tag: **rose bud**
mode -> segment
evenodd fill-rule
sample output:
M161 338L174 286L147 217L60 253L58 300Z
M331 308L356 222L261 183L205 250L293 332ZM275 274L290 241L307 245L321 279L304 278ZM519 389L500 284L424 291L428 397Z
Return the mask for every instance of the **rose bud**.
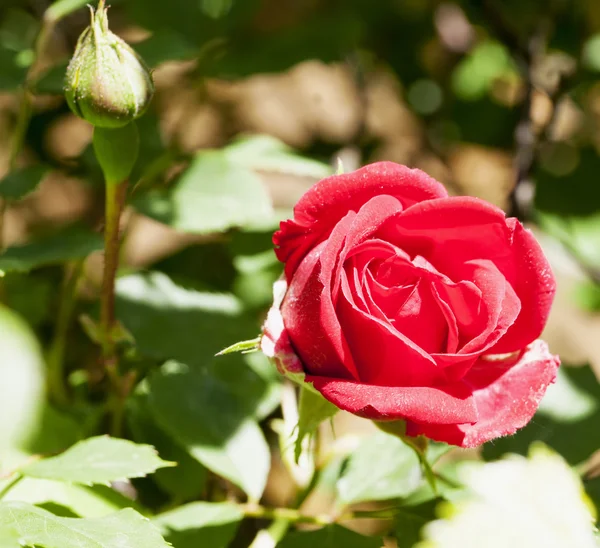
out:
M443 186L422 171L383 161L351 173L331 176L312 186L294 207L294 219L282 222L274 237L277 257L285 264L285 279L276 284L279 295L265 322L260 346L286 376L309 384L341 409L375 421L406 421L406 436L424 436L463 447L476 446L495 438L513 433L531 420L548 385L554 382L559 361L538 338L546 322L555 291L555 281L550 267L535 237L514 218L507 218L501 209L474 197L449 197Z
M97 10L91 9L91 23L80 36L75 52L67 69L65 90L67 102L74 113L97 127L110 128L122 127L143 114L154 94L154 86L150 72L141 58L128 44L109 30L108 25L107 10L104 6L104 0L100 0Z

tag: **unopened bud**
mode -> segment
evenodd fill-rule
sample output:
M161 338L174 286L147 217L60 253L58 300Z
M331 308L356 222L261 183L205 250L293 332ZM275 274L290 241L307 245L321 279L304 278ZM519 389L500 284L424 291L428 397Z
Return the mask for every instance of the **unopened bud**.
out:
M107 10L104 6L104 0L100 0L97 10L91 9L91 23L80 36L75 52L68 67L66 77L66 99L73 112L95 126L107 128L122 127L143 114L153 96L154 88L150 72L141 58L127 43L110 31L108 27Z

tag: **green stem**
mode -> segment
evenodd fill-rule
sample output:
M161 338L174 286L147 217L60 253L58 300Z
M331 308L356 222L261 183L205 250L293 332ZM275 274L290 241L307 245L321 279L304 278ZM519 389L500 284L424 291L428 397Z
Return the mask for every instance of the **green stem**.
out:
M100 324L103 336L103 353L105 364L109 367L114 367L115 353L114 331L115 323L115 282L118 265L120 244L119 231L121 213L124 205L127 189L127 181L116 184L105 184L105 217L104 240L104 264L102 288L101 303Z
M307 523L324 526L329 525L334 521L332 517L326 514L316 515L309 515L301 513L299 510L291 508L270 508L258 505L250 504L248 505L242 505L241 508L246 518L250 518L272 520L283 520L292 523Z
M122 407L121 400L123 399L121 381L118 369L118 357L116 349L115 332L116 328L115 315L115 282L119 259L120 242L119 231L121 214L125 201L127 190L127 180L116 184L108 182L105 187L104 265L101 297L100 324L103 360L105 371L112 386L112 420L111 433L115 436L121 435L122 415Z
M63 406L67 404L69 399L64 377L64 369L65 353L69 329L76 302L76 294L78 282L82 274L84 261L81 260L66 266L64 280L59 302L56 326L53 340L49 349L47 360L48 368L48 391L50 399L58 405Z
M0 500L3 499L12 488L23 479L24 476L20 473L16 472L13 476L5 485L0 491Z

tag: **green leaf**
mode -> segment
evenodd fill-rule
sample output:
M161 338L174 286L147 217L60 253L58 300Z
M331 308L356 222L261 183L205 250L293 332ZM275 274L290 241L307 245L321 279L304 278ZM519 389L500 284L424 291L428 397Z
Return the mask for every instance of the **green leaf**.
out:
M263 492L270 467L269 448L257 423L248 416L248 409L242 403L231 387L213 376L205 368L193 367L172 361L167 363L150 378L149 404L159 424L192 455L199 461L214 472L225 477L243 489L251 499L258 500ZM245 383L239 382L239 386L242 390Z
M56 0L46 11L46 17L50 20L57 22L71 13L85 6L86 4L86 0Z
M302 386L300 389L299 404L298 408L299 412L298 433L295 443L295 460L298 462L302 449L302 442L306 436L314 434L319 425L324 421L334 416L339 410L336 406L327 400L320 394L306 388Z
M10 200L20 200L28 194L34 191L44 178L48 171L48 167L41 165L33 165L10 173L0 180L0 197Z
M435 510L441 499L433 499L417 506L399 508L394 521L394 533L399 548L412 548L421 538L420 532L423 526L430 521L436 518Z
M274 137L267 135L258 135L237 140L225 149L225 156L236 164L254 170L283 173L316 178L320 179L331 175L334 170L327 164L303 157L293 151L293 149Z
M584 461L598 449L598 424L600 424L600 385L593 370L589 366L581 367L572 367L562 366L559 370L556 383L549 387L537 413L529 424L512 436L498 439L493 443L484 444L483 455L487 460L494 460L506 453L516 453L526 455L530 444L538 439L558 452L572 465L576 465Z
M44 365L40 346L33 333L24 321L10 310L0 304L0 418L0 450L25 441L35 430L44 395Z
M93 518L101 517L125 508L137 506L135 502L109 487L102 485L96 485L91 487L58 481L38 479L25 477L12 488L3 499L7 501L19 501L44 507L48 509L52 508L54 513L58 513L56 509L62 509L60 514L64 516L76 516ZM0 489L5 485L6 481L0 483Z
M0 257L0 271L9 272L13 271L26 272L42 266L61 263L86 257L93 252L103 249L103 240L100 234L79 228L70 227L44 239L20 246L9 247Z
M15 52L0 45L0 91L13 91L18 89L23 84L27 70L27 67L18 62L18 54Z
M33 454L52 454L61 452L73 445L85 436L86 429L86 425L85 421L78 420L75 416L63 410L59 410L48 404L44 406L37 423L35 431L25 446L26 450Z
M260 336L250 340L237 342L220 351L215 355L219 356L234 353L241 352L241 353L257 351L259 348L260 340Z
M132 509L125 509L112 515L97 519L67 518L58 517L47 511L22 502L2 502L0 506L0 534L17 534L21 545L36 546L43 548L122 548L168 548L168 545L149 521Z
M288 535L281 542L277 544L277 548L304 548L311 546L322 548L380 548L384 541L379 537L366 537L337 525L332 525L316 531L306 532L295 532Z
M174 465L159 458L154 448L148 445L136 444L130 441L106 436L98 436L81 441L60 455L40 460L20 470L23 475L43 479L59 480L90 485L95 484L107 484L111 482L129 478L142 477L160 468Z
M5 304L14 311L21 315L31 326L35 328L52 317L52 302L56 295L56 286L53 280L45 276L14 272L6 274L3 278L5 300Z
M166 61L194 59L198 54L199 49L185 40L180 34L167 30L162 29L154 33L148 38L135 44L135 50L141 57L149 67L155 67Z
M158 486L172 496L184 501L199 498L204 493L206 482L206 468L195 459L180 445L170 436L165 433L157 424L149 409L147 393L138 390L134 397L128 400L126 417L131 431L135 440L151 443L165 459L176 462L177 466L158 469L152 478Z
M596 476L593 478L585 479L584 482L585 489L587 494L590 498L596 509L596 526L600 525L600 476Z
M259 177L251 171L227 158L225 150L199 152L195 157L167 194L151 193L136 200L134 204L140 212L182 231L201 234L223 231L233 227L242 227L256 225L273 216L270 198Z
M196 548L200 547L215 548L225 548L229 545L236 533L240 522L244 516L237 506L227 503L218 503L196 502L179 507L172 511L161 514L154 518L153 522L159 529L165 538L177 548Z
M120 278L117 282L117 316L134 338L139 351L150 357L163 360L173 358L192 364L212 362L215 354L233 341L238 340L256 333L256 328L243 314L241 303L233 296L229 294L190 290L178 285L165 275L158 272L144 274L137 274Z
M408 447L401 439L383 432L379 432L370 437L365 438L357 449L351 455L346 469L337 484L338 495L341 502L349 504L365 501L390 499L406 496L418 488L422 481L422 475L419 460L412 448Z

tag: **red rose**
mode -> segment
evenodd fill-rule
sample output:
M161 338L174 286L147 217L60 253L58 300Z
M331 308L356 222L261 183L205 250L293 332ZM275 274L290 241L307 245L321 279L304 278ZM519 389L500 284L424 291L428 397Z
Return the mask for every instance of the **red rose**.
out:
M423 172L388 162L372 164L355 172L326 178L312 187L295 206L294 219L283 222L274 236L277 256L285 264L286 292L282 302L274 305L265 324L262 347L286 374L302 373L324 397L342 409L372 420L406 420L408 433L467 447L513 432L530 421L548 385L554 381L559 362L541 341L536 341L546 322L555 290L553 273L537 241L520 223L489 203L473 197L449 197L442 185Z

